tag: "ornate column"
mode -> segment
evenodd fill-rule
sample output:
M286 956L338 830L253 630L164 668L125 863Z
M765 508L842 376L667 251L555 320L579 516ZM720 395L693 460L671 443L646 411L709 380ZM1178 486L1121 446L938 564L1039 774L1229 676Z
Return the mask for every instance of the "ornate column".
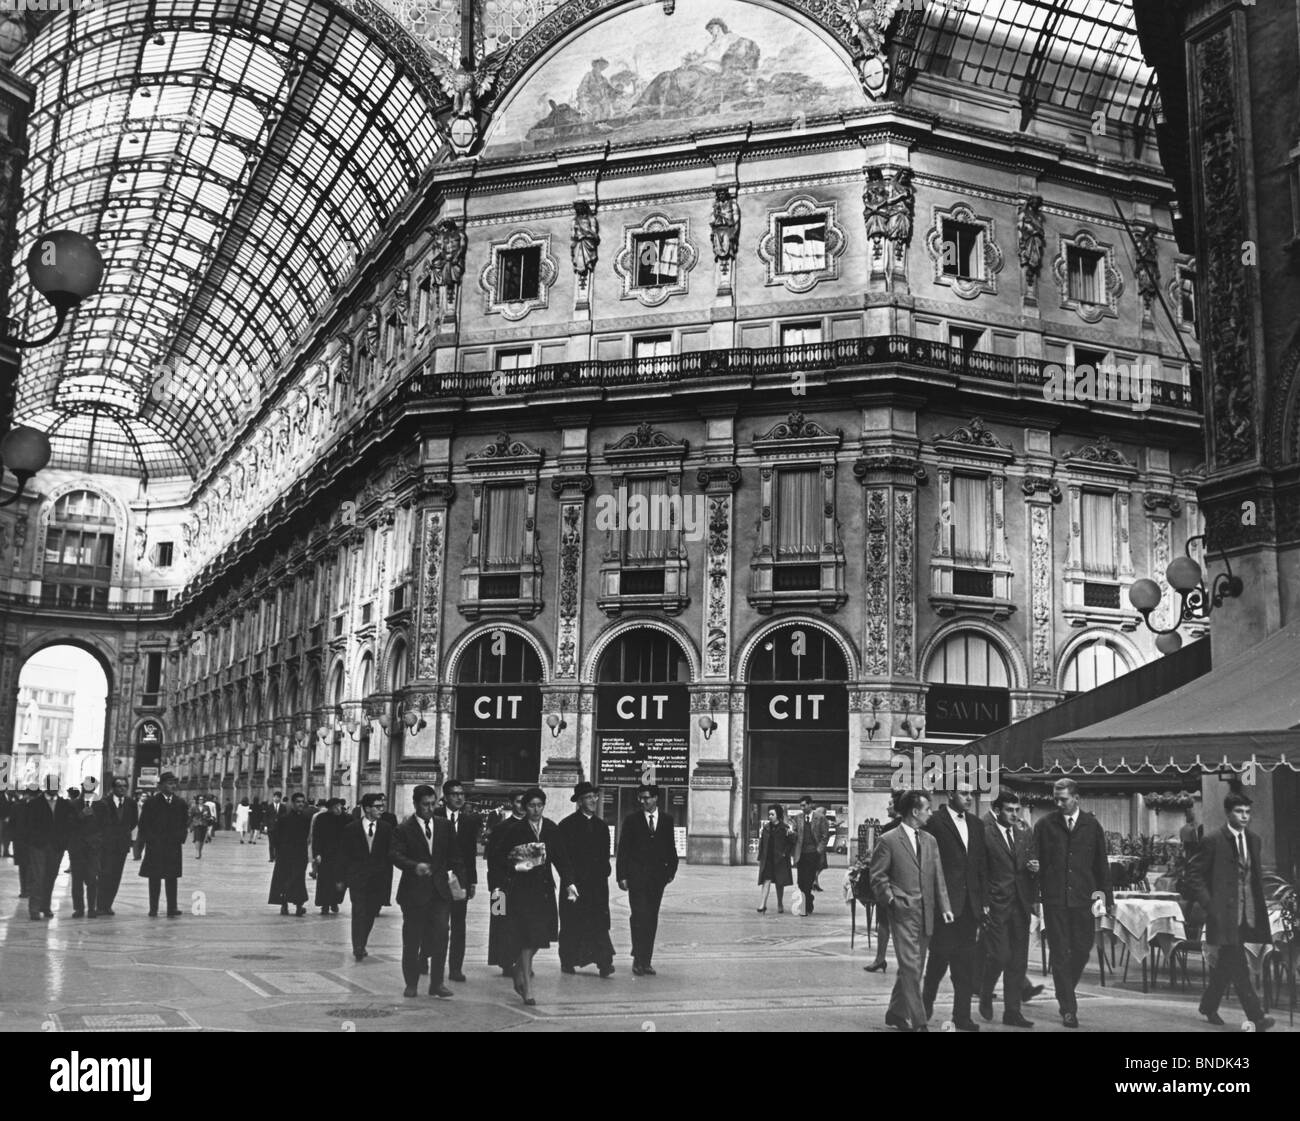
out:
M1062 499L1062 490L1051 477L1051 466L1049 461L1043 473L1027 473L1021 483L1026 507L1027 546L1030 605L1030 684L1033 689L1055 690L1055 614L1053 608L1055 573L1053 546L1053 505ZM1040 465L1030 464L1030 470Z

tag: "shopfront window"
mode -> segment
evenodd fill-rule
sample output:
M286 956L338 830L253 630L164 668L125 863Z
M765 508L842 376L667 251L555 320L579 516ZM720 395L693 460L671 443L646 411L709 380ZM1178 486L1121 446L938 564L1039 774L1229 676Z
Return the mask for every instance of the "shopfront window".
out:
M454 720L456 775L462 781L505 786L537 783L540 770L541 698L542 666L531 644L512 632L494 629L477 638L463 654L458 665Z

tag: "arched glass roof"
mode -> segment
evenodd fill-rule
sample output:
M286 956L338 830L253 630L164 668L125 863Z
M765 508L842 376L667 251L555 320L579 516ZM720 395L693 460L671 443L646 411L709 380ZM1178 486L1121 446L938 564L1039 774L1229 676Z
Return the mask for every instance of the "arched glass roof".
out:
M196 474L216 455L255 406L276 366L331 297L410 190L438 147L432 109L443 98L417 50L402 52L393 37L405 34L389 22L382 38L354 12L312 0L126 0L55 15L17 60L17 71L36 85L18 240L21 259L38 232L70 227L93 238L108 266L100 292L77 310L58 340L26 353L17 396L17 419L53 431L54 465L138 473L137 449L150 476ZM38 337L52 327L53 309L27 285L20 265L13 309L22 337Z

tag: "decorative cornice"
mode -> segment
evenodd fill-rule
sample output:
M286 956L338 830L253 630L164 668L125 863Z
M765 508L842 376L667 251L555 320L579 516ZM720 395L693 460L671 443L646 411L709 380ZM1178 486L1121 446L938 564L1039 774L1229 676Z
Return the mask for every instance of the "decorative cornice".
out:
M626 434L614 443L605 443L605 451L610 452L658 450L684 453L689 449L686 441L677 442L661 430L655 429L651 423L647 421L638 425L636 429Z
M521 440L511 441L506 432L501 432L495 441L484 446L477 452L467 455L467 461L496 460L515 458L523 459L530 458L541 459L542 453L530 447Z
M862 456L853 464L853 474L861 482L865 483L871 474L894 474L909 475L920 485L924 485L928 480L928 473L924 465L916 458L904 455L880 454Z
M753 438L754 442L801 440L812 439L843 438L843 429L836 429L831 433L816 421L807 418L801 410L793 410L788 415L785 421L779 422L764 434L754 433Z
M1136 466L1117 448L1112 445L1108 435L1102 434L1096 443L1083 445L1063 455L1061 459L1075 463L1101 464L1117 466L1136 470Z
M1143 496L1142 505L1147 512L1152 513L1159 509L1166 509L1172 516L1176 517L1181 513L1182 507L1181 500L1175 495L1169 492L1148 491Z
M1011 444L1000 441L993 432L987 429L981 417L974 417L968 425L960 425L949 432L936 434L932 437L934 445L945 444L955 444L967 447L983 448L1011 452Z

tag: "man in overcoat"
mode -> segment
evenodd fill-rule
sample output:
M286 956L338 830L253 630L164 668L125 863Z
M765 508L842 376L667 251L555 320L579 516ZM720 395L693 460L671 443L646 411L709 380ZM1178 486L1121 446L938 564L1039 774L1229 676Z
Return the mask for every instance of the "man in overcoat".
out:
M188 828L188 810L183 800L174 794L175 775L165 771L159 778L158 790L145 803L139 814L139 831L144 844L144 853L138 874L148 880L149 917L157 917L161 891L165 885L168 918L175 918L182 914L177 901L177 882L183 871L183 848Z
M596 964L603 979L615 973L613 962L614 950L610 936L609 879L611 872L611 828L597 814L600 798L599 788L585 781L576 786L570 801L577 804L576 812L560 821L559 827L573 870L573 882L579 891L576 901L562 896L559 905L559 953L562 972L573 975L580 966Z

